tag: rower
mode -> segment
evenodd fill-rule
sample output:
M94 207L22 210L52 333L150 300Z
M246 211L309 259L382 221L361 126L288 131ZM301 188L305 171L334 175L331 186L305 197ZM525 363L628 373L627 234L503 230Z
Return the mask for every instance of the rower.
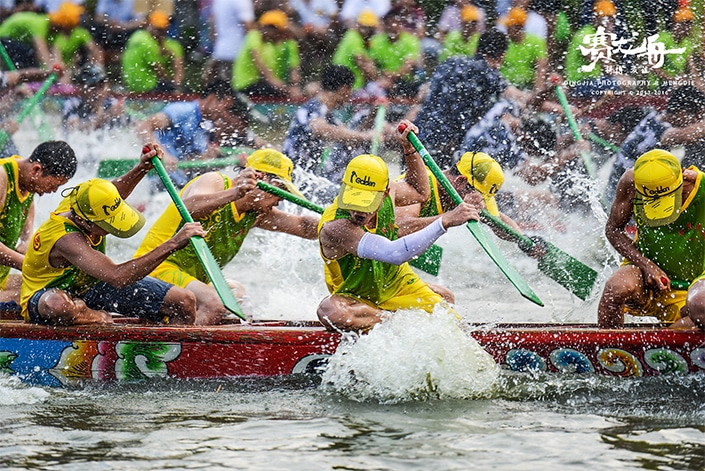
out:
M142 257L117 264L105 254L107 233L123 238L131 237L144 226L145 218L125 201L135 187L152 168L152 157L163 155L163 151L152 143L143 149L139 164L126 174L112 182L97 178L83 182L64 192L65 199L33 235L22 265L22 286L20 296L23 317L29 322L48 325L104 324L113 322L110 312L128 316L135 316L154 323L191 324L200 322L195 314L195 299L190 292L146 276L169 255L187 245L192 236L205 236L205 232L198 223L188 224L177 234Z
M410 121L401 121L407 127L399 136L406 162L408 188L390 187L388 170L385 162L377 156L366 154L355 157L347 166L338 197L325 211L319 225L319 241L325 268L327 285L331 294L320 303L317 314L320 320L331 330L366 331L382 321L383 311L416 308L432 312L435 305L445 300L439 292L448 292L422 281L407 262L427 249L450 227L457 226L479 218L478 207L464 202L415 233L404 227L397 227L394 214L395 204L414 204L428 199L429 191L427 174L421 157L407 139L409 131L419 132Z
M598 306L598 325L603 328L618 328L623 326L625 313L638 316L653 316L676 327L698 327L705 330L705 242L702 231L705 221L705 187L702 183L703 173L693 166L683 170L675 155L661 149L654 149L640 156L632 169L628 169L619 181L614 202L605 229L606 238L626 260L607 281ZM637 222L637 237L634 241L625 229L632 216ZM676 281L687 282L687 290L675 289Z
M318 217L288 214L275 208L281 199L256 187L258 179L276 186L290 193L304 198L292 182L293 162L279 151L264 148L256 151L248 157L246 167L233 179L219 172L209 172L190 181L181 192L184 204L195 221L199 221L207 232L206 241L221 268L228 264L238 253L249 231L254 227L289 234L307 239L315 239ZM218 323L227 313L214 287L209 284L209 280L192 247L171 255L152 272L152 276L186 289L195 295L197 303L197 316L211 323ZM139 257L153 249L177 232L184 224L175 205L171 203L150 229L134 256ZM242 301L245 295L245 288L240 282L229 281L235 295Z
M34 194L41 195L56 192L60 186L66 184L75 173L77 168L77 161L74 151L65 141L47 141L36 147L29 158L23 159L17 155L0 160L0 245L0 299L3 304L3 310L16 310L19 315L19 306L21 278L18 274L10 274L11 269L21 270L22 265L34 225L34 215L35 209Z

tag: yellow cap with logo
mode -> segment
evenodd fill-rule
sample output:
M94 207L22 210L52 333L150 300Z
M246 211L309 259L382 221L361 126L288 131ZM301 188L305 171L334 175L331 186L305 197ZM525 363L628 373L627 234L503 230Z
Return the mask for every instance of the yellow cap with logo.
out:
M378 209L389 183L389 177L387 165L380 157L369 154L363 154L352 159L347 166L343 179L338 197L338 207L342 209L361 212L373 212Z
M271 174L277 177L276 181L280 182L285 186L287 191L303 199L304 197L292 181L293 163L287 156L273 149L263 148L254 152L248 157L246 166L252 168L257 171Z
M682 194L683 178L682 169L678 160L673 154L661 149L654 149L644 154L637 159L634 166L634 182L636 191L635 206L638 213L642 217L645 224L652 227L667 224L676 220L679 216L682 203Z
M468 152L462 155L456 166L459 172L467 178L470 185L482 194L488 211L494 216L499 216L499 210L494 196L502 186L504 182L504 175L501 166L492 158L488 154L481 152Z
M109 233L121 238L131 237L141 229L145 223L145 218L140 212L123 200L114 184L104 179L95 178L80 184L72 189L68 196L70 205L78 216L95 224Z

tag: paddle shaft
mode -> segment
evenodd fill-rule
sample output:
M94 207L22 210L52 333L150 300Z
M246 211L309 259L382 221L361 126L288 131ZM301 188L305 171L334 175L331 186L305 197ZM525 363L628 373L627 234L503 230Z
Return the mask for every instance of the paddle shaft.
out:
M381 104L377 110L375 119L374 132L374 138L373 136L370 152L371 154L376 155L378 151L383 130L385 122L386 114L386 106Z
M268 192L278 197L323 215L324 208L308 201L300 198L286 191L262 181L258 181L257 186L264 191Z
M3 60L10 71L14 71L17 70L15 65L3 44L0 41L0 55L2 55Z
M681 290L688 290L689 287L691 283L686 281L678 280L670 280L670 284L672 289Z
M25 103L15 119L16 124L20 124L26 117L43 98L47 91L56 80L58 76L57 73L52 73L43 83L39 90ZM0 148L1 150L10 139L10 134L3 130L0 134Z
M183 170L187 169L210 168L219 168L231 166L244 167L247 161L241 155L233 157L228 157L205 160L181 161L177 163L177 168ZM99 164L97 174L99 178L111 179L121 176L140 161L137 159L103 159ZM239 152L247 154L253 150L246 148L222 148L224 154L231 155Z
M198 236L193 236L190 240L192 246L201 263L224 306L226 308L245 321L246 317L241 309L210 250L202 237ZM152 160L153 165L182 218L187 224L194 221L184 204L166 171L160 159L155 156Z
M541 306L545 305L543 303L523 279L507 261L496 246L490 240L482 229L477 221L470 220L466 224L467 228L501 271L518 291L527 299ZM407 136L409 141L420 155L425 163L456 205L460 205L463 201L459 194L451 184L425 148L421 143L415 133L409 132ZM398 130L403 133L407 126L403 123L399 125Z
M565 93L560 85L556 85L555 90L557 96L562 107L570 128L576 141L580 141L584 139L581 134L576 120L571 110ZM594 164L590 155L586 152L581 152L581 155L588 174L595 181L596 176Z

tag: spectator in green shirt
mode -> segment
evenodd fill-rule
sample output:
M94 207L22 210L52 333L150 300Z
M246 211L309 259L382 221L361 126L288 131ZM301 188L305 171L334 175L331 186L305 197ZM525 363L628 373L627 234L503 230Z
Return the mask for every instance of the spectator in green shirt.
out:
M79 26L84 9L80 6L69 2L61 4L55 12L49 14L49 28L45 39L51 51L51 63L62 64L67 72L64 77L68 83L71 77L79 73L82 67L88 63L101 67L103 63L103 51L96 43L87 29Z
M364 10L357 18L356 28L349 29L344 35L337 47L332 59L333 64L344 66L351 70L356 78L352 90L359 90L378 78L378 71L376 65L370 55L370 40L376 34L379 23L378 17L371 10Z
M593 58L589 52L584 55L582 48L590 47L590 42L588 36L595 36L598 27L603 28L606 35L616 34L615 21L617 10L612 0L598 0L595 4L593 10L595 17L595 24L588 24L579 29L575 34L568 47L565 59L565 66L564 75L573 96L577 98L592 98L602 94L606 91L615 90L619 88L615 77L611 74L603 73L601 61Z
M278 97L289 97L297 100L303 96L300 87L300 60L298 44L293 38L289 30L289 21L286 13L280 10L270 10L261 15L258 21L258 28L250 31L246 34L243 46L233 65L232 85L234 89L249 95L254 95Z
M167 37L166 33L169 26L169 16L161 10L156 10L148 16L148 25L145 29L139 30L132 34L128 40L122 59L122 73L123 85L131 92L143 93L152 91L167 92L174 92L181 91L183 80L183 64L184 56L183 49L179 42L174 39Z
M480 21L482 17L481 11L475 5L466 5L460 10L461 29L449 31L445 36L443 43L443 48L439 57L439 63L455 55L460 55L473 56L476 51L479 38L481 33L480 28Z
M47 15L28 11L20 11L7 18L0 26L0 38L17 69L45 66L50 63L51 54L46 41L46 37L49 29L49 20Z
M511 9L505 17L500 20L506 27L509 44L503 65L500 70L509 83L521 89L542 89L547 75L547 53L545 41L540 37L526 33L524 29L528 16L526 10L516 7Z
M423 71L423 59L420 39L405 30L405 19L398 8L394 8L384 16L384 31L375 35L370 41L370 55L380 69L382 77L378 82L383 88L387 90L389 95L407 98L412 98L416 96L419 88L423 81L423 77L417 77L416 72Z

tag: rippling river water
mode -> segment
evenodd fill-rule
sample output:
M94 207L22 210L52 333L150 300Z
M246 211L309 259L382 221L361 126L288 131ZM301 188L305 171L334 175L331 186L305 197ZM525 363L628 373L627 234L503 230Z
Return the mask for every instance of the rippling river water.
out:
M390 322L387 329L374 330L367 342L347 346L347 357L336 357L322 378L253 379L226 381L167 381L144 384L91 386L78 390L31 387L7 376L0 376L0 468L58 470L254 469L271 470L476 470L618 469L705 470L705 383L703 375L618 379L587 375L528 375L496 370L447 318L423 319L410 312L406 322ZM554 243L600 271L599 289L584 303L538 273L535 264L511 244L497 241L503 252L547 305L541 308L521 298L494 267L463 228L453 229L439 241L446 251L438 280L456 292L458 313L471 322L595 322L597 295L615 260L600 236L604 222L597 216L563 217L558 225L551 214L542 215L552 229L544 234ZM235 261L226 270L226 275L241 281L247 286L257 318L315 320L315 307L326 292L316 244L279 234L253 232ZM128 137L101 141L93 136L73 140L83 165L73 182L93 177L98 158L137 156L140 147ZM154 220L168 200L167 195L150 196L142 186L130 200L145 205L148 220ZM133 240L110 242L110 255L117 259L130 257L139 242L139 235ZM57 196L45 196L39 200L38 223L57 204ZM353 366L357 372L367 371L366 382L352 381L345 374ZM418 366L431 357L437 359L432 375ZM23 156L33 149L19 142Z

